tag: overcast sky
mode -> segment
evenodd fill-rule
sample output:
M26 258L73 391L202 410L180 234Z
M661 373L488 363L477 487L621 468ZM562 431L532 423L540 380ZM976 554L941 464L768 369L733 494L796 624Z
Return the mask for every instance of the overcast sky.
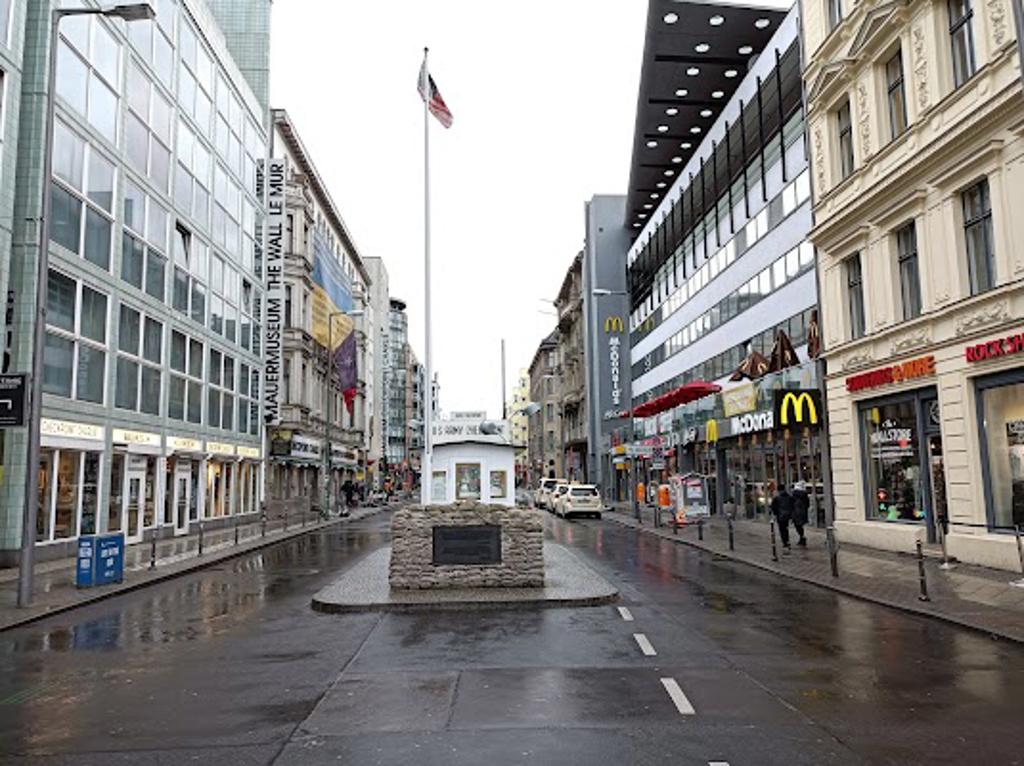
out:
M440 375L443 410L487 409L492 416L501 414L500 339L506 338L509 387L556 321L550 303L584 238L583 205L594 193L624 193L627 185L647 0L523 0L499 5L456 0L280 0L273 5L272 106L288 109L363 256L383 257L389 274L391 295L407 301L411 343L422 361L424 349L423 282L423 116L416 86L424 45L430 46L430 71L455 119L449 131L431 118L431 172L434 368Z

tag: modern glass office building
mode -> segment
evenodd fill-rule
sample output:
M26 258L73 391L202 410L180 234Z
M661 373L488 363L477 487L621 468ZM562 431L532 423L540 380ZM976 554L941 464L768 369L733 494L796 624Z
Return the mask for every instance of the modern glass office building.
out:
M37 540L42 558L65 555L79 534L120 531L130 544L152 535L184 534L199 520L221 521L258 511L262 489L263 423L261 403L263 283L262 237L264 210L258 186L261 165L267 154L268 111L263 87L258 97L235 61L222 24L263 19L247 46L269 46L269 1L252 0L243 15L200 0L159 0L154 21L124 22L94 16L64 19L59 40L52 178L44 179L52 202L45 357L42 444L39 471ZM27 3L22 109L16 163L14 220L38 217L44 117L49 3ZM8 257L11 275L5 372L27 371L30 367L37 235L31 225L15 231ZM24 431L6 431L3 447L4 478L0 493L0 549L10 557L20 542L25 470Z
M817 395L815 363L808 360L807 341L817 319L814 251L806 238L811 227L810 180L804 134L798 16L736 6L652 3L634 146L633 170L627 203L627 225L637 234L628 254L630 360L633 407L674 391L686 402L689 385L706 382L721 386L722 392L689 403L659 408L653 416L635 419L634 450L644 474L656 479L667 473L695 470L710 477L712 505L735 504L740 514L757 515L778 485L804 480L815 489L816 510L824 507L817 407L801 408L803 422L774 423L776 391L783 389ZM781 330L792 343L796 356L774 373L756 367L737 380L732 378L747 358L770 357Z

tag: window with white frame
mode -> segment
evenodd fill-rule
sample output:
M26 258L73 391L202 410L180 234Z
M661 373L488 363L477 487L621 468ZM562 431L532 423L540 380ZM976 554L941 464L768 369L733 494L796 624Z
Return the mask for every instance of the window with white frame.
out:
M214 194L215 204L213 208L212 233L214 243L223 248L234 259L240 261L242 244L241 210L242 192L238 184L229 174L219 162L214 168Z
M105 270L110 268L113 199L115 184L115 167L101 153L58 121L54 127L53 162L53 180L51 184L51 205L50 240Z
M234 358L210 346L207 375L208 381L207 424L212 427L217 427L227 430L234 430L235 398L235 362Z
M38 511L36 519L36 543L42 543L96 533L102 453L98 451L81 451L70 449L53 449L43 448L40 454L39 468Z
M61 27L61 36L57 53L57 93L67 104L84 117L95 130L112 143L117 143L118 107L120 88L120 66L121 46L103 22L93 16L67 17Z
M148 177L165 194L169 190L173 112L172 105L152 83L139 65L133 60L128 69L127 98L129 109L125 119L125 150L131 166L140 174Z
M208 246L200 240L183 224L177 223L173 234L174 260L172 298L172 307L197 323L205 326L207 301Z
M122 302L119 311L118 344L115 391L115 404L117 408L160 416L160 405L162 401L163 323Z
M173 82L173 63L174 59L173 32L175 15L173 2L166 0L158 0L157 19L134 21L126 25L128 36L133 47L143 60L149 64L163 85L170 89Z
M238 397L237 402L237 429L239 433L259 436L259 371L242 362L239 366L239 372L237 384Z
M177 138L177 162L175 170L174 195L179 211L185 212L204 227L210 226L210 191L211 153L184 119L179 119Z
M231 265L218 255L213 255L210 264L210 283L211 287L210 310L210 329L234 343L237 337L239 278L237 272Z
M911 221L896 231L897 255L903 319L910 320L920 315L922 310L916 229L915 222Z
M168 406L168 417L175 420L186 421L196 424L202 424L202 403L204 348L202 342L176 330L171 330L170 363L171 373L169 383Z
M162 302L166 299L167 247L167 232L169 219L167 210L129 179L125 184L123 213L125 228L122 235L121 267L120 272L122 280Z
M201 135L208 139L212 139L211 122L213 111L213 76L214 68L212 59L205 46L189 23L183 19L180 26L179 47L182 65L179 69L178 98L184 112L193 120Z
M72 399L100 404L104 404L108 320L107 320L108 299L106 295L71 277L51 269L48 276L47 321L44 355L43 390L48 393Z

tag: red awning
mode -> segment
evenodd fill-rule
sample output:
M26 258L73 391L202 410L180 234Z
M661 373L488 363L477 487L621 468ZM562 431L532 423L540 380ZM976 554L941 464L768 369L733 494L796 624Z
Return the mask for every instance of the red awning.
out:
M680 405L695 401L711 394L721 391L721 386L703 381L695 381L683 385L636 407L632 413L633 417L650 417Z

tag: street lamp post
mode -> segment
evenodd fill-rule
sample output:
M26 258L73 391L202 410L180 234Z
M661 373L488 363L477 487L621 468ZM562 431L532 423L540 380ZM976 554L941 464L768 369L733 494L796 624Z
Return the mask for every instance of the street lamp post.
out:
M37 280L35 296L36 308L30 381L31 386L27 404L28 429L25 492L17 601L19 607L28 607L32 604L34 583L34 550L38 509L39 466L41 446L42 378L44 359L45 334L51 206L52 147L54 134L56 71L60 21L65 17L90 15L121 19L125 21L152 20L156 13L148 2L115 5L110 8L55 8L51 12L45 130L44 134L41 213L36 275Z
M324 413L325 421L323 453L324 476L323 485L323 512L329 516L333 494L333 467L332 430L334 413L333 400L333 386L335 369L333 356L334 352L333 332L334 320L338 316L358 317L363 315L363 309L355 309L349 312L343 311L332 312L328 314L328 365L324 397Z

